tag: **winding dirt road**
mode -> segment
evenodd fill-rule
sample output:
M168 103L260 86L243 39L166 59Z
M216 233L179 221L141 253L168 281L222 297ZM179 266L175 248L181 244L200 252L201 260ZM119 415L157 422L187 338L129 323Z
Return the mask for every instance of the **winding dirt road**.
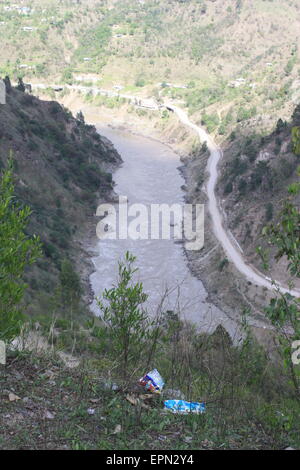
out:
M207 166L209 177L206 186L208 201L208 206L211 217L214 234L221 244L228 258L243 275L250 281L259 286L265 287L271 290L275 290L276 288L271 279L265 276L254 267L245 262L243 256L237 243L227 232L223 225L221 212L217 202L215 191L218 175L218 164L222 156L222 151L215 143L205 130L192 123L185 112L174 105L168 104L167 107L175 112L181 122L185 125L195 130L198 135L201 142L206 141L209 149L210 155ZM290 290L275 280L277 286L282 293L288 293L296 297L300 297L300 291L296 290Z

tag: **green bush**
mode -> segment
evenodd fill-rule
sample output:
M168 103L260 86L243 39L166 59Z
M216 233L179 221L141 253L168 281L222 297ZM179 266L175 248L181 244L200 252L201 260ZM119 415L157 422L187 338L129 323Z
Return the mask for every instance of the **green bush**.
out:
M143 305L149 296L143 292L143 283L133 283L133 275L138 270L132 266L136 258L128 252L125 254L125 260L119 262L118 276L118 283L115 287L105 290L102 297L104 300L98 299L98 305L103 315L103 319L108 328L109 334L113 342L113 347L117 357L121 358L123 372L124 378L127 375L129 362L134 358L138 350L142 350L144 341L151 336L151 322L147 313L143 308Z
M293 150L296 155L300 155L300 126L294 126L292 129L292 136Z
M60 275L59 276L60 279L61 295L62 302L64 307L68 307L71 311L78 306L82 293L82 289L80 279L74 268L72 264L69 259L64 259L61 263Z
M41 247L39 239L34 236L29 238L25 233L31 213L29 206L22 207L15 202L14 197L13 170L13 164L10 158L7 169L2 174L0 184L0 290L0 338L8 341L12 339L19 333L22 319L22 315L19 306L24 294L26 285L23 279L25 270L27 266L34 263L41 254Z
M212 132L216 129L219 124L219 117L216 113L214 114L209 115L205 113L202 117L201 122L202 125L205 125L208 131L208 132Z
M238 190L241 195L245 195L246 193L247 188L247 184L246 180L242 178L243 179L240 179L238 186Z
M266 212L265 217L267 221L268 221L272 220L273 216L273 205L272 203L268 203L266 206Z
M146 84L146 82L144 78L138 78L135 82L135 86L140 87L144 87Z
M228 182L225 187L224 190L224 194L228 194L232 192L233 188L232 182Z
M218 267L219 271L221 271L222 272L224 268L228 266L229 264L229 262L227 258L225 258L219 263Z

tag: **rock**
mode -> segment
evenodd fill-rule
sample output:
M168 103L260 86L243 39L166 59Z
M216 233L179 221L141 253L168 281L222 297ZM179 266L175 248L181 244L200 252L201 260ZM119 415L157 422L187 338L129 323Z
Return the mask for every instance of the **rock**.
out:
M108 390L117 391L119 390L119 386L115 383L107 381L105 381L102 379L100 379L100 385L104 390Z
M21 400L21 398L16 395L15 394L11 392L12 393L9 393L8 397L10 402Z
M184 400L185 399L185 395L179 390L173 389L165 389L163 393L164 397L165 397L169 399L180 399Z
M17 371L13 373L15 374L14 375L16 379L17 380L19 381L24 379L24 376Z
M121 432L122 430L122 428L120 424L116 425L115 429L113 433L113 434L117 434Z
M43 416L44 419L49 419L51 420L55 418L54 414L50 412L47 410L46 410Z

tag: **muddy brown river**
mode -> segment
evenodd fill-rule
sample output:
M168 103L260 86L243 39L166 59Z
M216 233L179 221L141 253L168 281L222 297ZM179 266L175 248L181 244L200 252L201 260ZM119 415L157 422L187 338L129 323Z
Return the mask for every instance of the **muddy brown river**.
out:
M145 292L150 295L145 306L150 316L154 316L162 299L166 294L163 304L163 311L171 310L179 313L181 318L196 325L198 331L211 333L221 323L235 341L239 341L240 335L237 331L237 324L218 308L207 301L208 294L201 281L193 276L189 271L182 244L176 243L172 237L167 240L163 239L155 240L109 239L99 240L95 249L97 255L93 259L95 270L90 279L95 296L99 296L104 289L112 287L116 283L117 277L118 261L128 251L137 257L136 265L139 269L136 278L143 283ZM167 146L157 141L125 131L108 128L98 127L99 133L105 136L113 143L123 160L123 165L114 173L115 189L116 194L128 197L128 204L141 203L148 207L152 204L165 204L184 203L184 194L181 188L184 181L178 169L181 163L178 155ZM96 316L100 313L95 301L91 307Z

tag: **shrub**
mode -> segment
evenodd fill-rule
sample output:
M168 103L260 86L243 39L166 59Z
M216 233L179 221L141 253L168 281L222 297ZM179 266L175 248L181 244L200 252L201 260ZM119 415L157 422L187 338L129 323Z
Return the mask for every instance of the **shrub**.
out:
M238 187L238 189L241 195L245 195L246 193L247 188L247 184L246 180L242 178L239 182Z
M293 150L296 155L300 155L300 126L294 126L292 129L292 136Z
M219 263L218 268L220 272L222 272L224 268L228 266L229 264L229 262L227 258L225 258Z
M273 216L273 205L272 203L268 203L266 206L266 212L265 217L267 221L268 221L272 220Z
M225 187L224 192L224 194L228 194L232 192L233 188L232 182L228 182Z
M114 287L110 289L106 289L103 294L103 301L98 298L98 305L103 315L103 319L107 326L111 337L113 341L113 346L118 357L122 357L123 374L125 378L127 374L129 360L133 357L137 349L141 349L143 341L150 336L150 321L148 315L142 306L149 296L143 292L143 283L133 283L133 276L137 269L132 267L136 258L126 251L125 260L119 262L118 276L118 284Z
M143 87L147 84L146 83L144 78L138 78L135 83L135 86L139 87Z
M31 211L28 206L21 207L14 201L13 168L12 158L8 163L8 168L3 172L0 183L0 244L1 248L0 253L0 339L12 340L19 332L22 319L22 315L18 306L23 297L25 291L26 285L23 280L24 271L27 266L35 262L41 253L41 247L39 239L34 236L30 238L25 233Z
M219 124L219 118L217 114L213 114L209 115L208 114L204 114L201 121L202 125L205 125L207 128L208 132L212 132L216 129Z
M64 307L68 306L72 310L77 307L81 296L82 290L80 279L78 275L74 269L72 264L69 259L64 259L61 264L60 277L61 293L61 297Z

